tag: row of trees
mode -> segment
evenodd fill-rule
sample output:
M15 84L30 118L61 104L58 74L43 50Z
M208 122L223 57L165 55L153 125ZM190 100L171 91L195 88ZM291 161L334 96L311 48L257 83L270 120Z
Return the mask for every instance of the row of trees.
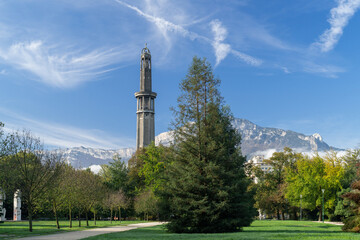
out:
M355 200L351 189L357 189L359 177L358 172L360 161L360 149L350 150L343 156L339 157L336 152L329 152L323 157L317 154L311 157L300 153L296 153L289 148L285 148L283 152L275 152L270 159L264 160L265 163L271 166L271 170L263 172L259 166L252 166L252 174L256 180L253 186L256 191L255 199L257 208L268 215L277 217L277 219L285 219L285 214L294 219L298 218L300 207L305 210L305 217L313 219L318 216L319 221L322 217L322 199L324 195L324 203L325 213L330 220L344 220L351 216L356 214L353 210L355 202L348 199Z
M21 192L21 197L23 204L22 212L26 214L29 224L29 230L32 231L32 221L35 214L48 216L49 212L53 212L58 228L60 228L59 221L59 215L63 216L66 211L70 221L70 227L72 227L72 217L76 211L79 221L79 226L81 226L81 216L85 215L88 226L88 213L93 212L95 221L99 209L104 210L125 207L127 202L124 194L120 191L113 191L106 186L104 178L91 172L88 168L87 170L76 169L66 164L60 155L44 150L43 146L38 138L34 137L29 131L19 131L5 135L0 127L1 138L0 141L0 187L10 197L18 188Z
M73 220L76 215L81 227L81 220L84 216L88 227L89 214L92 214L96 226L96 219L100 217L104 218L110 217L111 222L115 217L121 222L122 213L128 213L127 216L145 215L148 220L150 214L154 219L158 213L157 200L154 194L156 184L150 183L148 174L152 170L133 167L129 168L116 154L109 165L103 165L99 174L95 174L88 169L75 169L66 163L61 155L44 150L40 140L27 131L17 132L5 135L0 127L1 134L0 165L0 187L9 197L19 188L23 204L22 211L29 221L29 230L32 231L32 223L34 215L48 217L52 215L56 221L57 228L60 228L59 217L67 217L69 221L69 227L73 227ZM136 154L131 160L151 156L151 151L158 151L162 149L153 146ZM8 199L8 208L11 203L12 199ZM145 186L155 186L151 189ZM147 162L144 166L148 166Z

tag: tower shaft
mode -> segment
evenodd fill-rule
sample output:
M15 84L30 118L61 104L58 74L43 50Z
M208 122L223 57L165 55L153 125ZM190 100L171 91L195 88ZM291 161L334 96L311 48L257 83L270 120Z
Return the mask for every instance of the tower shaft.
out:
M142 148L148 146L151 142L155 140L155 121L154 117L155 113L155 99L157 95L155 92L152 92L151 62L151 55L149 50L146 46L141 52L140 71L140 91L135 93L135 97L137 98L137 130L136 147L137 149Z

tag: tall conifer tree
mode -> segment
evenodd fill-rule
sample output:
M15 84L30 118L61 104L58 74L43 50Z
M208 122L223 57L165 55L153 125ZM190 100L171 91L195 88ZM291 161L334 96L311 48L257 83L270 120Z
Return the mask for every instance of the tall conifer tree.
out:
M231 124L233 118L228 107L224 105L218 89L220 83L219 79L214 78L210 64L204 59L194 57L187 76L180 84L181 94L178 100L178 106L174 111L175 115L174 128L175 143L174 150L174 161L169 170L166 191L167 200L170 204L170 220L167 226L168 230L174 232L220 232L239 231L244 226L249 226L256 212L253 206L253 195L248 190L249 180L245 174L244 166L245 160L241 153L240 146L241 137Z

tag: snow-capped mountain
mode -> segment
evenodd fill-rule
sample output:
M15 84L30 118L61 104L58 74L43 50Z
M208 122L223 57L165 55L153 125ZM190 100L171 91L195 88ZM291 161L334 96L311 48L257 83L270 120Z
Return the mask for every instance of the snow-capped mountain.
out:
M242 136L242 151L244 155L251 155L256 152L271 149L281 150L285 147L289 147L298 151L304 152L323 151L327 151L331 149L337 150L337 148L331 147L323 141L322 137L318 133L308 136L303 134L288 130L284 130L276 128L272 128L262 127L255 124L245 119L235 119L233 123L234 127L239 130Z
M242 154L249 156L255 155L259 152L265 151L270 149L280 151L285 147L289 147L298 151L305 152L319 151L319 152L331 150L329 149L339 150L339 149L331 147L323 141L322 137L317 133L308 136L303 134L288 130L284 130L276 128L261 127L245 119L234 119L233 126L242 134ZM67 160L72 165L77 168L83 168L95 165L105 164L112 160L114 154L118 154L123 160L127 162L135 151L135 148L126 148L115 150L110 150L80 147L70 148L56 151L61 153ZM172 131L162 133L155 137L155 144L157 145L162 144L166 146L172 142Z
M89 167L93 165L99 165L106 164L112 160L114 155L117 154L126 162L129 160L135 151L135 148L124 148L116 150L97 149L95 148L86 147L80 146L82 147L76 147L64 149L60 149L54 150L58 153L62 155L65 160L75 168L85 168Z
M243 155L252 155L257 152L264 151L270 149L281 151L285 146L301 152L327 151L331 149L338 150L337 148L331 147L326 143L323 140L320 134L316 133L309 136L289 130L284 130L276 128L261 127L249 121L250 120L235 118L232 125L241 133L242 139L242 143L241 147ZM157 144L169 145L172 140L172 132L166 132L160 134L156 137L155 142Z

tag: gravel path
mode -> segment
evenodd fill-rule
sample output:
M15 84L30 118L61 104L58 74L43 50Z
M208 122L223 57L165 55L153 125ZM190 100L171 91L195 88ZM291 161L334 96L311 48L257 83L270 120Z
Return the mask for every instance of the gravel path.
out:
M329 222L326 221L323 223L328 224L338 225L341 226L345 224L342 222ZM314 221L312 222L322 223L322 221Z
M160 225L165 223L159 222L150 222L148 223L144 223L132 224L125 226L118 226L102 228L96 228L88 230L80 231L75 231L63 233L54 234L50 235L35 236L23 238L19 238L19 239L24 240L76 240L98 235L116 232L128 231L133 229L147 227Z

